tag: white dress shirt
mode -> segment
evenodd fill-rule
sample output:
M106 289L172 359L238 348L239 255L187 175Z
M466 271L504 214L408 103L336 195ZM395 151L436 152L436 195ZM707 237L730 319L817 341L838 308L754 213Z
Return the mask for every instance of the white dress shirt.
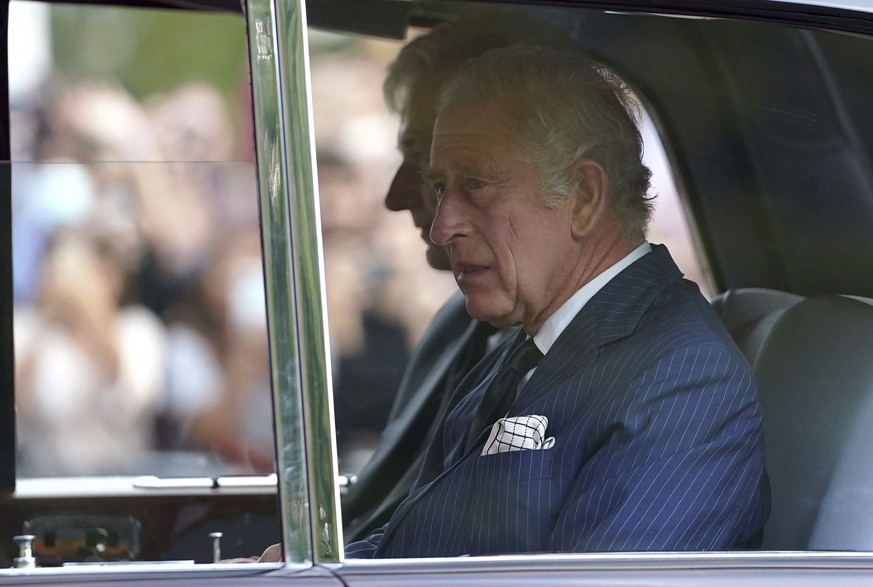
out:
M533 338L538 349L545 355L560 335L589 300L611 280L634 262L652 250L648 241L643 243L617 262L608 268L582 287L553 313L543 324ZM522 385L528 381L535 369L531 369L522 380Z

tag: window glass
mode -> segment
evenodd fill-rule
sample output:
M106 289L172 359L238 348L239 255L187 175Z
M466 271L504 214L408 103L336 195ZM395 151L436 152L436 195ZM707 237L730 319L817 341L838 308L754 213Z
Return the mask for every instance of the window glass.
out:
M667 246L686 278L697 283L703 294L709 298L716 292L710 276L701 260L700 251L695 245L689 225L689 214L683 205L663 143L648 111L643 111L641 125L644 148L643 160L652 173L650 194L654 196L654 212L648 228L647 238L652 242L661 243Z
M179 476L272 472L274 466L265 311L244 23L240 16L91 6L13 2L10 17L10 79L13 168L13 256L19 477L124 474Z
M458 293L450 272L428 268L429 255L426 261L426 241L429 223L416 216L416 210L395 201L385 201L395 188L404 167L411 162L421 164L421 157L428 158L430 131L434 122L421 112L432 113L436 105L427 102L439 89L404 88L394 106L398 113L386 114L385 97L380 93L386 74L391 75L391 67L404 44L384 44L332 33L313 35L313 44L321 43L333 50L320 54L313 50L313 94L318 152L320 196L324 230L326 289L330 323L340 471L360 474L358 487L352 486L343 503L347 542L366 523L366 513L358 509L364 490L359 488L376 485L370 481L374 470L389 468L384 463L404 450L437 455L413 471L420 481L430 472L435 483L417 486L416 496L422 496L407 503L403 518L396 527L401 527L397 534L386 533L391 545L379 551L380 556L429 556L434 551L445 555L470 553L460 549L466 547L474 549L486 544L479 553L502 552L503 544L524 544L525 529L537 528L543 535L551 535L549 525L558 516L578 517L560 522L572 535L575 522L596 517L635 491L622 481L616 481L607 472L602 493L588 495L585 488L555 480L556 461L565 457L575 463L598 460L594 444L602 442L602 446L615 444L615 454L605 448L602 467L610 472L614 463L616 478L628 479L640 474L639 483L631 483L635 488L659 486L632 463L622 463L624 442L632 443L638 432L644 438L650 431L641 421L649 422L654 414L674 413L670 391L645 406L643 419L633 424L623 421L600 436L580 442L580 446L569 449L557 443L567 442L567 434L574 434L589 424L593 430L599 424L591 423L579 424L589 417L588 410L567 426L574 426L572 433L558 428L565 417L564 410L548 404L550 390L541 390L540 397L525 396L525 407L535 406L551 412L546 412L556 430L554 438L548 440L545 427L530 434L535 439L539 435L543 442L551 440L556 443L544 448L542 453L496 454L513 450L516 440L500 436L511 425L499 417L488 421L495 426L480 428L486 432L477 442L486 443L498 437L503 444L495 440L493 453L485 443L481 463L473 463L479 453L470 443L458 446L454 437L440 436L453 433L476 440L472 430L453 428L453 422L462 421L464 408L472 412L477 398L455 378L456 386L450 390L435 386L439 391L421 401L429 411L423 421L409 424L413 420L410 398L422 399L420 392L435 379L414 371L402 371L411 364L418 370L428 360L425 351L436 355L460 338L437 339L435 330L426 330L436 311L442 311L436 322L447 321L444 303ZM621 92L635 93L641 107L639 125L642 134L644 163L652 171L651 186L648 193L653 199L654 214L646 236L653 245L665 245L682 274L697 283L704 296L697 299L696 308L705 307L707 299L719 292L717 283L701 260L695 232L699 228L686 220L691 208L686 208L684 199L699 203L703 190L689 183L686 177L676 178L688 145L667 144L677 138L675 118L665 118L664 96L650 93L651 84L639 68L640 53L632 48L634 27L642 27L651 18L652 30L666 23L682 28L674 19L661 19L661 17L618 15L592 11L535 12L548 20L566 25L566 30L577 36L576 40L602 64L613 69L627 86ZM488 231L485 215L475 216L474 212L497 209L487 190L509 189L522 182L515 183L505 177L517 178L505 170L513 166L495 156L494 168L480 169L479 151L470 147L468 169L449 157L444 167L435 159L430 162L435 167L428 172L434 176L434 183L454 181L455 214L462 214L464 210L481 222L464 224L473 233ZM687 374L679 367L668 377L664 373L642 373L637 366L615 365L614 370L599 375L597 386L587 379L587 372L581 367L572 374L563 371L553 382L555 403L563 402L568 414L595 397L611 406L617 397L632 397L638 391L637 382L644 393L646 382L626 381L637 374L641 380L650 376L659 381L667 379L664 390ZM735 366L745 385L726 385L727 393L746 394L747 404L726 400L726 404L757 406L751 382L753 376L723 330L715 325L719 320L715 312L696 314L692 322L705 317L706 325L729 352L731 364ZM761 475L762 446L753 437L760 437L759 417L749 411L740 418L751 424L748 437L738 432L730 441L735 456L747 450L755 454L749 460L749 477L757 480ZM599 544L592 542L578 550L645 550L643 538L622 528L615 531L622 543L610 543L607 536ZM761 524L759 511L767 506L762 492L750 490L754 497L747 511L753 512L742 522L754 531L742 540L756 541ZM539 499L523 492L529 487L540 496L556 492L578 500L578 512L563 511L554 501ZM409 138L415 116L422 116L427 137L424 147L417 152ZM468 99L470 95L496 109L499 104L488 102L489 87L477 86L470 79L464 89L471 92L463 95ZM651 463L652 477L671 469L681 451L662 451L666 459L660 463ZM500 264L499 260L489 260L492 252L482 253L481 260L468 258L469 273L486 273L492 268L478 269L476 263ZM481 531L482 541L471 546L456 528L470 526ZM643 288L624 282L625 290L612 292L617 297L633 298ZM448 119L475 111L481 118L488 114L474 104L468 111L458 106L456 111L449 110ZM639 406L622 406L615 413L603 414L599 422L608 422L616 413L635 413ZM651 75L668 87L665 93L671 98L679 91L670 83L668 75ZM565 378L579 377L577 396L566 391ZM499 406L499 413L515 417L521 403ZM594 478L591 468L580 465L581 475L592 475L588 480L599 491L602 481ZM411 31L405 42L427 38L429 29ZM627 385L627 392L617 391L613 397L599 390L610 386ZM368 462L367 457L394 442L399 448L392 452L377 452L377 459ZM689 402L705 396L707 383L698 381L702 393L696 387ZM432 434L437 442L422 447L413 443ZM349 553L357 555L370 547L357 541ZM669 37L656 37L650 42L660 46L670 46ZM655 454L678 437L665 434L665 445L646 454ZM493 338L484 342L482 348L494 348L502 340ZM691 470L680 464L677 475L695 476ZM492 148L497 141L493 134L482 140L487 147ZM609 39L598 37L601 30L618 31ZM402 436L403 426L416 427L416 433ZM740 224L747 219L719 217L720 220ZM618 308L614 317L620 323L628 318ZM545 158L542 152L527 155L538 162ZM506 197L506 208L523 196ZM444 381L450 381L457 374L447 370ZM422 378L418 387L408 385L417 376ZM531 475L530 483L512 484ZM492 82L491 72L477 72ZM615 433L615 430L628 430L627 438ZM488 484L493 484L494 491L479 491ZM704 428L689 423L695 434ZM574 550L577 544L563 546L560 550ZM416 348L418 340L433 346ZM437 480L459 480L457 486ZM544 279L541 290L546 291L551 286ZM662 498L649 495L640 499L645 502L651 497L656 501ZM457 178L468 172L467 184ZM354 370L362 364L369 369L366 372ZM546 141L541 135L537 144L540 149ZM580 348L589 343L579 335ZM554 123L552 111L543 117ZM445 505L445 515L433 515ZM508 552L527 552L521 546ZM456 128L453 136L467 136ZM461 14L456 21L460 23L469 15ZM601 349L608 362L610 350ZM617 348L626 343L610 340ZM396 368L392 372L387 369L396 360ZM543 372L534 371L530 382ZM701 371L689 368L687 376ZM393 297L394 288L401 292L399 297ZM513 118L507 114L507 125L511 125ZM700 116L711 122L708 112ZM413 173L413 183L422 179ZM476 124L472 116L464 122ZM687 29L682 29L689 37L695 38ZM523 386L519 392L519 399L525 394ZM500 451L501 446L510 445L507 451ZM451 152L451 140L444 151ZM424 504L433 499L430 510ZM421 533L416 530L428 526L428 530ZM506 85L501 96L509 95ZM687 417L690 412L683 412L679 419ZM505 519L507 531L501 536ZM505 229L508 234L516 234L511 228ZM535 263L526 266L535 272ZM671 362L671 365L685 364L683 361ZM530 543L543 544L532 537ZM406 339L406 347L397 342ZM620 487L613 492L613 482ZM610 156L597 153L597 158ZM548 144L553 147L560 139ZM457 172L457 177L445 177ZM542 236L547 242L551 235ZM482 152L488 150L477 144ZM733 538L724 539L727 545ZM439 418L437 426L432 418ZM656 252L648 259L657 258ZM465 326L471 326L468 317ZM518 486L520 494L513 493ZM521 520L514 526L512 520ZM593 527L601 520L591 522ZM588 406L595 412L599 408Z
M311 33L313 97L332 363L339 464L342 473L359 473L380 441L410 355L436 312L457 289L450 272L433 270L426 261L421 232L408 211L394 212L385 208L385 198L401 160L398 145L399 116L388 111L381 87L388 67L404 43L314 29ZM645 162L653 172L651 194L655 196L655 210L649 230L650 241L666 244L686 276L698 283L708 296L712 291L699 261L665 151L648 111L641 111ZM427 29L411 29L409 39L425 33Z
M384 199L400 160L397 150L397 118L387 111L381 90L386 68L402 45L398 42L313 30L310 37L315 128L334 397L340 472L357 473L379 441L412 349L432 316L456 288L449 273L432 270L424 260L425 247L408 214L386 211Z

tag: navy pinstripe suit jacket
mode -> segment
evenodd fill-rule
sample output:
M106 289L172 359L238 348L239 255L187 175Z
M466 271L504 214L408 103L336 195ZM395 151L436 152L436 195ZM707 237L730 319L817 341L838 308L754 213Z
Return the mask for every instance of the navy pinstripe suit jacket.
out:
M547 435L556 438L553 449L480 455L488 430L469 452L462 449L482 389L476 383L501 361L501 349L486 357L460 386L469 391L447 417L431 445L416 486L385 527L345 549L348 557L421 557L536 552L729 549L739 547L759 535L769 512L769 495L764 469L761 413L748 364L697 287L684 279L664 246L654 246L652 251L629 266L592 298L557 339L519 395L509 415L546 415L549 420Z

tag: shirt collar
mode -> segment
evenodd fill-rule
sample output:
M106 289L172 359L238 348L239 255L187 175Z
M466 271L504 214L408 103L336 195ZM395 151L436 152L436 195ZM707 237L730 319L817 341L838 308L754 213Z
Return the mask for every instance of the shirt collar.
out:
M651 247L648 242L644 242L623 258L608 268L582 287L552 314L543 324L534 337L534 343L545 355L563 331L590 299L618 274L640 258L651 251Z

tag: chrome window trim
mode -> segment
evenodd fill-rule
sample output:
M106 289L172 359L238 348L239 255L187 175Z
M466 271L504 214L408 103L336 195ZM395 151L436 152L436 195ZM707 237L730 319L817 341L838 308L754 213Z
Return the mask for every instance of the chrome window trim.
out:
M275 494L277 482L275 474L260 476L230 477L223 476L209 477L163 478L148 475L142 476L130 476L29 478L18 480L14 496L16 500L33 499L68 499L191 495L209 496L220 495L264 495Z
M413 578L422 585L462 582L476 577L487 578L485 584L504 585L525 585L535 581L540 585L626 585L629 580L635 584L694 585L703 583L733 585L740 576L751 584L772 584L767 579L795 580L804 585L854 585L862 577L867 578L873 569L873 553L851 552L804 552L732 551L728 552L652 552L539 554L427 559L350 559L335 572L345 581L359 586L384 584L386 578ZM718 579L722 583L710 583Z
M342 559L342 539L339 521L339 494L336 481L336 456L323 281L322 250L315 175L315 164L305 5L304 0L247 0L246 7L252 75L259 191L265 271L273 393L285 561L331 563Z
M809 6L825 8L835 8L850 11L873 13L873 8L868 0L842 0L838 1L830 0L768 0L771 2L798 4Z
M360 573L365 574L371 569L388 574L395 572L411 571L413 567L422 571L431 570L449 570L469 572L528 570L555 570L576 567L581 564L592 567L626 569L631 565L641 568L655 568L680 565L684 568L708 568L725 566L758 568L765 564L781 567L795 567L800 563L809 567L828 567L835 566L865 568L873 568L873 552L832 551L695 551L691 552L602 552L580 553L541 553L468 557L369 559L347 559L342 568L346 574Z
M144 581L168 581L173 579L186 580L232 579L241 580L249 579L283 567L279 563L253 565L236 563L196 564L192 561L153 561L147 562L85 563L54 567L18 568L0 569L0 580L11 577L28 578L35 584L39 581L55 578L57 583L93 581L102 584L113 582ZM297 571L305 571L310 565L293 565Z

